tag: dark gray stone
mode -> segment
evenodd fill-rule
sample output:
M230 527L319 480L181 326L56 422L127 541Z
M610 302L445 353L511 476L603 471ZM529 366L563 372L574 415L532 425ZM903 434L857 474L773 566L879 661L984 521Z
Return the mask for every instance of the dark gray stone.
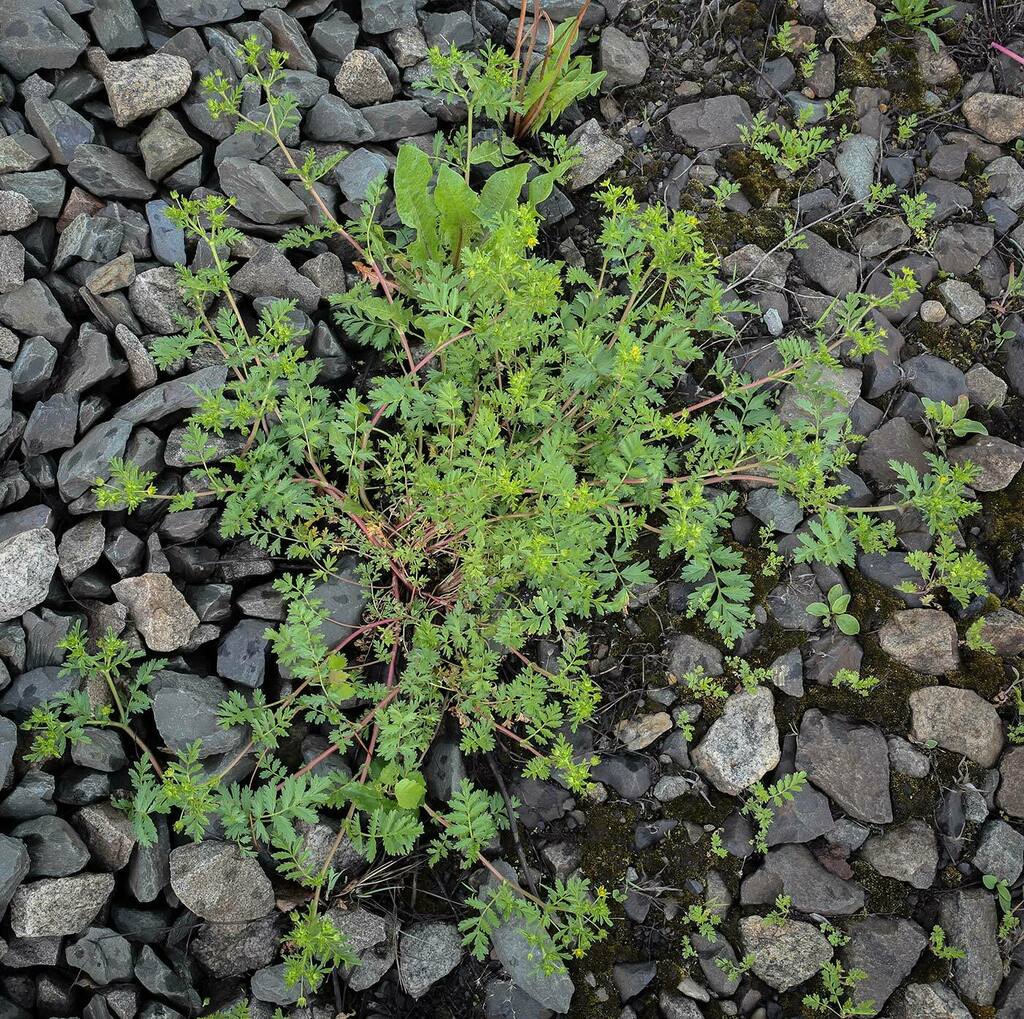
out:
M8 906L30 869L30 857L25 845L17 838L13 838L6 835L0 835L0 917L2 917Z
M125 156L106 146L95 144L83 144L78 146L68 168L69 175L81 186L97 196L143 200L152 197L156 187L148 179L140 167Z
M893 819L889 788L889 761L884 735L872 726L858 724L838 715L828 716L816 709L808 709L801 722L796 763L797 769L806 772L810 780L844 810L858 819L872 823L888 823Z
M773 903L779 894L790 895L793 907L801 912L818 913L827 916L849 916L862 909L866 898L863 889L854 881L845 881L822 867L808 849L802 845L784 845L769 851L761 868L742 882L740 895L742 904L760 905Z
M266 669L266 658L269 642L264 635L267 627L265 622L254 619L243 619L224 636L218 648L217 659L217 672L222 677L253 688L262 686Z
M32 337L42 336L57 346L62 346L72 328L50 288L40 280L30 278L20 287L6 294L0 295L0 323L16 331Z
M881 1012L889 998L913 969L924 950L927 940L923 930L914 922L898 917L873 916L851 922L845 929L851 941L838 952L846 970L857 968L866 973L867 977L855 985L851 992L852 1001L857 1004L872 1002L875 1012Z
M89 490L97 478L109 478L109 464L112 457L123 456L133 423L120 418L113 418L94 427L73 447L62 455L58 467L58 484L64 498L70 501L79 497Z
M0 0L0 66L15 78L20 80L41 69L71 67L88 44L90 38L71 17L66 7L55 0Z
M105 986L114 982L131 980L133 972L131 944L121 935L107 927L91 927L76 941L68 945L66 955L67 964L86 973L96 985Z
M304 132L312 141L329 142L342 142L353 146L373 139L375 135L374 130L362 112L351 106L338 95L328 94L320 98L306 116L304 123Z

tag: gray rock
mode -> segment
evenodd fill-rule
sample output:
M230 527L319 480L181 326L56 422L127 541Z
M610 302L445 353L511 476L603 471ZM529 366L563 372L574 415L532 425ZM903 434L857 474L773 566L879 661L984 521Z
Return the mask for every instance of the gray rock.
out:
M122 406L118 413L120 419L136 424L153 423L171 415L199 407L206 391L219 389L226 381L227 371L225 366L215 364L161 384L146 391ZM169 272L173 274L173 270L162 268L151 272Z
M181 749L197 739L201 741L200 758L236 751L244 741L240 730L225 730L217 724L217 707L228 696L224 684L212 677L204 677L164 670L153 681L150 688L153 704L154 721L164 743L172 751Z
M150 945L144 945L135 964L134 973L137 980L146 990L191 1014L200 1009L203 1002L198 992L189 985L184 978L169 967L156 953Z
M526 938L522 921L514 920L499 925L493 933L491 941L493 952L512 979L513 984L520 988L531 998L542 1006L558 1013L568 1012L575 988L571 978L564 970L545 974L542 967L536 964L536 950Z
M974 691L955 687L933 686L914 690L910 695L909 702L912 716L911 737L917 743L934 745L957 754L961 754L985 767L990 767L996 762L1003 745L1002 725L994 707Z
M885 490L894 486L899 479L889 464L890 460L910 464L923 476L930 470L925 454L928 447L922 438L903 417L894 417L872 432L861 446L857 462L858 473L862 475L880 490Z
M128 608L137 627L151 650L162 652L174 651L186 646L198 623L198 618L181 594L165 574L148 573L138 577L124 579L111 586L116 598Z
M1013 156L1005 155L994 160L986 167L985 172L990 192L997 197L1010 209L1018 213L1024 205L1024 171Z
M273 225L304 217L306 213L306 206L269 168L251 160L238 157L229 157L222 160L218 167L220 186L226 195L235 198L237 209L256 223Z
M878 637L881 649L903 665L924 675L941 675L954 671L959 667L958 637L954 620L942 610L921 608L897 611L881 626Z
M0 191L0 229L10 232L26 228L36 221L38 214L27 197L12 191Z
M484 1008L485 1019L552 1019L553 1013L536 1002L509 980L501 979L493 979L487 984Z
M0 919L30 870L30 857L25 845L16 838L0 834Z
M123 127L138 119L169 107L184 97L191 85L192 71L188 61L184 57L161 53L152 53L137 59L122 61L109 61L104 65L102 77L116 124Z
M72 328L49 287L38 279L29 279L25 284L6 294L0 295L0 323L16 331L33 337L41 336L58 346L62 346Z
M57 218L62 210L66 188L65 178L58 169L41 171L6 174L0 177L0 208L0 225L7 229L20 229L10 223L10 216L29 219L21 225L26 226L35 221L37 217ZM11 197L13 195L30 203L27 208Z
M1010 885L1015 884L1024 868L1024 835L1000 819L992 819L986 823L978 839L972 862L976 869L983 874L993 874Z
M95 515L87 518L67 530L62 537L58 549L58 557L62 577L68 584L98 562L105 548L106 534L101 515Z
M679 635L670 639L668 647L668 673L678 680L691 671L698 670L709 676L719 676L723 674L723 662L721 653L713 646L689 635Z
M201 967L214 978L236 977L251 972L253 968L269 965L278 954L278 946L288 924L284 914L271 914L246 923L205 923L200 926L191 947Z
M132 428L131 423L119 418L113 418L94 427L73 447L62 455L58 467L57 480L61 493L66 500L73 500L86 493L98 478L109 478L109 463L112 458L123 455Z
M876 26L876 7L867 0L824 0L823 10L835 36L847 42L861 43Z
M0 716L0 790L4 789L10 784L14 755L16 751L18 730L16 725L10 719Z
M167 214L170 204L162 199L146 203L146 216L150 229L150 240L153 256L165 265L185 264L186 258L184 230L170 220Z
M987 140L996 144L1002 145L1024 136L1024 100L1016 96L983 91L979 91L968 97L963 103L961 111L969 127Z
M311 140L323 142L342 142L353 146L371 140L375 137L374 129L363 114L338 95L328 94L318 100L306 116L304 124L304 131Z
M803 666L802 656L798 648L794 648L775 659L771 666L771 682L784 693L792 697L804 697Z
M199 26L230 21L241 16L243 12L239 0L157 0L157 6L161 18L170 25L177 27Z
M25 250L23 245L13 236L0 237L0 294L9 293L23 286L25 279Z
M284 298L296 301L299 309L310 313L316 310L321 297L320 288L311 280L297 271L282 251L271 244L256 252L232 277L232 286L237 291L254 297L267 298Z
M327 611L328 617L321 627L321 633L328 647L332 647L348 636L361 621L368 593L359 580L357 560L351 556L347 556L338 561L332 578L317 585L314 589L312 597L320 602Z
M17 618L46 599L50 583L58 563L55 541L52 532L45 528L37 528L19 533L0 543L0 622Z
M908 742L901 737L891 736L887 738L887 746L892 770L898 774L920 779L926 778L930 770L930 760L926 755L917 750Z
M358 108L392 100L394 94L394 89L381 62L371 50L361 49L353 49L344 59L334 81L335 88L339 94L350 106Z
M956 321L962 324L968 324L979 318L986 313L987 305L984 299L974 288L960 280L951 279L945 281L939 285L939 292L949 312Z
M861 202L869 196L872 184L875 180L880 148L878 139L868 134L860 133L850 136L842 141L838 148L835 162L837 172L853 198Z
M362 30L371 34L383 34L399 29L417 25L417 18L414 0L367 0L362 7Z
M882 216L872 222L855 236L856 248L864 258L875 258L903 245L910 240L911 232L901 217L895 216ZM866 137L861 135L855 135L851 138Z
M969 224L955 224L941 229L936 236L933 252L942 270L955 275L967 275L977 268L982 258L992 250L995 242L995 234L992 227Z
M282 1006L294 1005L302 992L302 986L297 983L290 986L285 982L285 964L280 963L275 965L269 965L257 970L253 975L251 981L251 988L253 996L260 1001Z
M889 789L889 763L884 736L874 727L855 723L841 716L828 716L816 709L808 709L801 720L796 761L796 768L806 772L810 780L846 812L863 821L871 823L887 823L893 819Z
M797 252L798 261L809 279L827 293L833 296L840 297L858 289L859 271L858 259L854 256L834 247L813 231L804 231L806 246Z
M35 133L46 147L54 163L66 166L71 160L79 145L93 142L96 133L91 123L63 102L56 99L28 99L25 105L25 114Z
M90 25L98 44L107 55L125 49L135 49L145 46L146 38L139 15L130 0L94 0L94 6L89 16Z
M911 983L905 989L903 1001L896 1006L892 1013L894 1019L920 1019L925 1016L934 1019L971 1019L970 1013L952 990L940 983L934 982L929 984ZM1010 1019L1009 1015L1004 1017L1000 1012L1000 1019Z
M819 629L821 624L820 618L807 613L807 609L811 604L822 600L823 594L810 567L797 564L769 594L767 601L769 611L777 623L785 629L813 632Z
M433 984L442 979L458 965L462 957L461 937L454 924L435 922L424 922L411 925L403 930L399 941L398 972L403 989L414 999L420 998Z
M996 797L996 804L1008 814L1016 818L1024 817L1024 748L1014 748L1005 755L1000 764L1000 783Z
M771 487L758 488L747 496L746 510L777 532L789 534L794 532L803 519L803 512L796 499Z
M105 986L114 982L131 980L133 973L132 949L127 939L115 931L105 927L90 927L78 940L68 945L66 952L66 959L69 966L84 971L97 986Z
M751 118L750 108L745 100L737 96L728 95L703 99L677 107L668 113L668 123L672 132L686 144L702 151L737 144L741 141L740 127L749 125Z
M907 383L918 395L954 405L960 397L967 394L966 380L963 372L948 362L931 354L922 354L907 360L902 367Z
M178 846L170 855L170 886L187 909L204 919L213 922L239 923L265 917L274 908L274 894L270 883L256 859L242 857L236 845L209 840L201 843Z
M399 100L366 108L363 115L373 131L373 140L381 142L398 140L424 134L432 134L437 128L437 119L428 113L420 102L413 100Z
M350 202L361 203L366 197L371 183L382 177L386 177L390 170L387 160L380 154L365 148L357 148L337 165L335 172L335 179L344 197Z
M831 960L833 953L828 940L810 923L789 919L780 924L766 924L760 916L747 916L740 921L744 952L753 954L755 958L752 969L757 976L775 990L784 992L814 977L825 962Z
M762 686L754 693L742 692L729 697L719 718L714 721L700 744L693 750L692 759L697 770L721 791L729 795L737 795L757 781L778 764L780 758L779 735L774 716L774 700L770 691Z
M81 187L98 196L142 200L152 197L155 187L136 164L125 156L106 146L97 144L83 144L78 146L68 168L70 175Z
M317 19L313 26L310 38L313 49L323 57L339 63L354 49L359 35L359 25L344 11L336 10L326 17ZM364 25L368 14L368 9L372 6L368 2L363 11ZM413 11L411 25L416 25L416 15ZM375 31L368 27L366 31Z
M104 871L117 872L127 865L137 840L132 823L124 814L109 803L87 804L72 817L72 821L85 843L96 866Z
M0 696L0 711L19 722L24 721L30 714L33 708L63 691L77 689L79 682L78 677L67 674L62 676L57 666L43 666L20 673Z
M653 781L649 766L642 758L605 756L593 770L592 774L594 779L612 787L618 795L628 800L638 799L647 793Z
M67 8L56 0L0 0L0 65L18 81L41 69L71 67L88 44L89 37L70 16Z
M81 259L94 262L106 262L117 255L124 235L124 228L122 224L112 219L82 213L66 226L61 234L53 264L53 269L62 269L76 259Z
M646 45L640 40L634 40L613 25L602 30L599 46L599 68L606 73L601 90L611 91L621 86L633 86L642 82L650 65L650 59Z
M33 135L20 130L0 139L0 174L14 173L34 170L48 159L49 153L43 144Z
M985 409L1003 406L1007 395L1008 387L1006 382L983 365L975 364L967 372L965 376L970 403L974 407Z
M107 902L114 888L114 877L110 874L83 873L73 876L45 879L24 884L19 888L10 904L9 918L12 931L19 937L34 938L78 934L85 930Z
M930 888L934 881L938 863L938 850L936 836L931 827L918 819L911 820L868 838L863 847L863 857L879 874L910 884L913 888L924 889Z
M22 449L28 457L72 447L77 433L79 402L77 393L58 393L48 399L35 403L22 437Z
M948 943L963 949L965 956L953 962L953 972L960 991L966 998L979 1005L985 1006L993 1004L1003 978L1002 962L997 941L998 918L994 896L979 887L948 892L939 896L939 921L946 933Z
M262 686L266 668L266 658L269 642L264 635L267 628L263 621L252 619L243 619L224 636L218 648L217 659L217 673L223 677L253 688Z
M745 879L741 886L741 903L751 905L772 904L779 894L790 895L794 908L804 913L819 913L826 916L850 916L862 909L866 898L863 889L853 881L845 881L822 867L808 849L802 845L785 845L769 851L760 869Z
M1012 657L1024 652L1024 616L1009 609L1001 608L982 616L981 636L995 648L995 653L1004 657Z
M139 140L139 150L143 158L147 178L158 182L203 152L202 146L189 136L177 118L166 110L160 110L145 128Z
M976 490L983 492L1001 491L1010 484L1024 465L1024 448L996 436L986 435L976 435L963 444L949 451L948 457L951 462L959 464L970 462L978 468L978 474L970 486Z
M840 957L847 970L858 968L868 975L851 990L851 998L857 1005L871 1001L876 1012L882 1011L890 996L914 968L927 942L924 932L916 923L897 917L870 916L850 923L846 929L851 941L839 951Z

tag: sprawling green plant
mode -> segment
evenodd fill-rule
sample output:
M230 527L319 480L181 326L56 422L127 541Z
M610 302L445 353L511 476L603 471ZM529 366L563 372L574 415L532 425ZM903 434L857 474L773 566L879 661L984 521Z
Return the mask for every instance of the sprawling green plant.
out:
M932 7L931 0L893 0L893 9L884 13L881 20L887 24L900 24L912 31L923 33L936 53L940 50L942 43L934 27L954 11L953 5L940 8Z
M314 186L335 164L310 152L299 164L283 138L298 116L295 100L279 91L285 57L248 40L241 52L266 100L257 117L241 110L243 83L208 77L211 111L270 138L322 213L321 221L289 232L282 248L340 238L350 248L361 282L331 299L338 324L380 366L367 394L336 394L317 382L321 366L307 355L290 300L271 301L256 318L242 309L231 288L232 253L242 242L225 199L176 197L169 215L203 251L202 268L178 267L182 293L193 314L178 335L159 339L152 354L162 368L212 347L230 370L226 385L206 395L188 422L184 448L194 467L176 495L158 494L152 473L118 460L96 491L101 508L167 498L173 512L213 499L222 506L221 532L293 561L296 571L276 580L287 618L269 631L273 651L294 685L280 700L234 690L219 710L220 725L243 730L246 745L214 774L203 768L197 744L163 760L131 730L131 716L146 707L145 684L161 662L139 667L112 635L95 655L76 642L68 667L109 679L113 713L72 694L33 713L34 754L53 757L97 724L118 724L144 748L124 805L143 845L155 839L154 814L171 814L176 830L201 840L214 819L245 854L268 848L282 873L311 891L289 938L287 977L308 991L352 952L319 906L342 887L331 861L346 838L369 860L407 854L426 839L430 858L488 870L488 888L467 900L464 940L482 958L499 923L520 921L544 969L555 969L605 936L615 895L580 878L524 889L483 854L514 818L514 803L464 782L446 805L429 803L421 767L437 731L454 719L464 753L489 753L501 743L526 759L524 773L585 792L593 759L574 750L571 732L592 717L599 697L575 623L630 609L631 590L654 579L635 546L650 531L689 587L688 606L732 646L751 623L754 565L729 534L742 483L771 484L795 497L810 518L794 557L853 567L857 551L885 551L897 541L885 514L914 505L934 531L948 530L972 508L963 493L971 471L937 460L926 478L903 466L900 504L847 508L838 472L853 461L849 420L831 383L840 346L856 358L881 347L871 313L904 302L916 289L909 271L894 277L887 296L848 295L803 334L777 341L784 366L756 379L742 373L724 346L735 335L726 314L745 307L728 300L692 214L639 205L628 189L607 184L597 195L605 216L596 233L600 266L570 269L538 255L539 203L561 168L538 190L525 164L502 165L479 187L470 171L484 161L469 125L460 142L439 142L432 157L409 145L399 151L393 185L399 228L382 227L383 182L372 189L356 224L337 223ZM332 646L323 637L327 613L314 588L353 564L365 596L365 617ZM281 743L300 721L329 730L329 748L295 772L285 765ZM341 819L326 861L314 865L297 825L326 811ZM763 841L772 810L804 781L799 774L753 793L747 805ZM534 640L559 639L558 664L545 669L534 661ZM315 768L334 753L350 756L355 774ZM694 375L704 393L688 402L674 395ZM484 116L504 115L502 102L479 100ZM787 389L796 412L779 416L779 394ZM738 669L743 687L757 685L758 670ZM242 783L228 779L244 761L252 774ZM228 455L216 439L239 434Z

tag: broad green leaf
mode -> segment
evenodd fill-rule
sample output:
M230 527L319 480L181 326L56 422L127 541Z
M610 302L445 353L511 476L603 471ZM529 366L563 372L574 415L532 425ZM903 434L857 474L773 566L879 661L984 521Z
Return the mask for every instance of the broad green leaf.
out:
M446 164L439 168L434 196L434 201L438 214L442 236L453 254L453 261L455 261L471 231L479 225L477 210L480 200L463 177Z
M528 167L525 163L500 170L489 178L481 191L477 213L481 222L491 224L516 206L528 172Z
M430 184L433 174L429 158L422 150L413 145L400 146L394 177L396 208L402 223L417 231L417 238L423 246L424 252L430 258L437 258L438 211L430 192Z

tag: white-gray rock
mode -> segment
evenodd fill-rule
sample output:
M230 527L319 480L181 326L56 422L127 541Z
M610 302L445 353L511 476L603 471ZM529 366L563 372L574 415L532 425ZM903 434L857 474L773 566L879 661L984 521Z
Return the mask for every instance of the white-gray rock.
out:
M753 693L744 692L732 695L726 702L721 718L716 719L692 755L694 766L719 790L729 795L737 795L757 781L778 764L780 759L779 735L774 716L774 700L770 691L763 686Z
M17 618L46 599L51 579L59 563L53 534L48 528L37 528L21 532L0 543L0 622Z

